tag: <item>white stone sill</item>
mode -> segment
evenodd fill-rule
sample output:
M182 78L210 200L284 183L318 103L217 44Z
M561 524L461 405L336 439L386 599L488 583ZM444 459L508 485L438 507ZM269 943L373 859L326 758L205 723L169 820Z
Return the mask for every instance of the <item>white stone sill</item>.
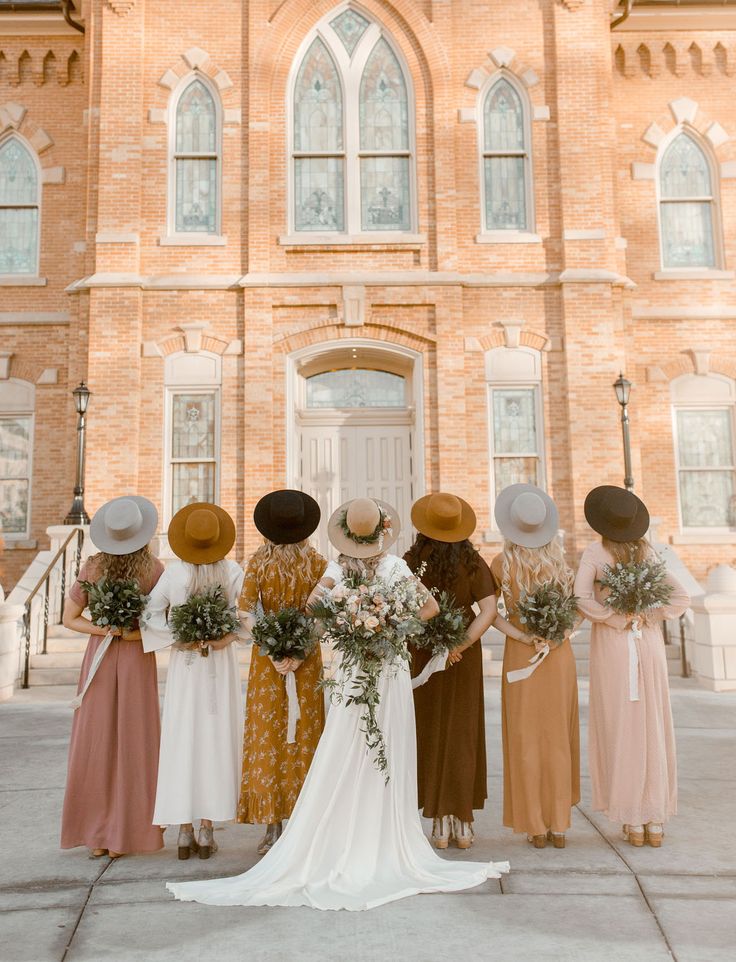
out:
M22 287L27 286L37 287L42 286L46 286L48 280L44 277L17 274L19 275L6 274L0 276L0 286Z
M491 231L476 235L475 242L479 244L541 244L543 239L541 236L535 233L516 231Z
M501 546L504 542L504 536L499 531L487 530L483 532L481 544L486 545L492 545Z
M228 239L226 235L202 234L192 232L191 234L185 234L165 235L158 238L159 246L203 247L208 246L227 246Z
M35 550L37 547L37 540L33 539L28 539L26 535L18 535L6 534L4 537L6 550Z
M730 280L736 278L736 272L725 270L678 270L655 271L652 276L654 280L659 281L698 280Z
M715 531L711 532L684 532L670 536L670 543L676 545L716 545L720 544L729 545L736 545L736 531L724 531L722 532Z
M345 234L321 233L305 233L283 235L279 236L278 241L279 245L285 247L326 247L367 246L379 248L393 247L418 248L426 245L427 239L426 235L398 232L380 232L376 231L350 235Z

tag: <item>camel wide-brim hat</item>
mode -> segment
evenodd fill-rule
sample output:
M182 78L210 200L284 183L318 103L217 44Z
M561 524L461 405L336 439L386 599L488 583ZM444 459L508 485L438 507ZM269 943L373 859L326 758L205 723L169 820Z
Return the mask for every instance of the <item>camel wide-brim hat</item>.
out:
M268 494L259 500L254 510L254 522L259 532L267 539L276 544L293 544L307 539L318 527L321 516L320 508L316 500L304 492L290 489L282 489Z
M643 502L630 491L616 486L604 485L595 488L588 493L584 505L584 513L589 525L598 533L610 540L621 543L639 540L649 530L650 518L648 510Z
M471 506L464 500L452 494L439 492L422 497L415 502L411 510L411 519L414 526L419 532L435 540L448 543L458 543L470 537L477 526L476 516Z
M155 533L158 525L158 512L153 503L144 497L131 495L116 498L104 504L95 514L90 525L90 539L101 552L114 555L131 554L148 544Z
M536 486L528 484L513 484L502 490L496 501L494 512L499 530L507 540L522 547L539 548L551 542L558 531L559 518L556 506L550 496Z
M349 557L361 559L369 558L382 553L395 543L400 534L401 526L398 514L394 508L381 500L369 498L359 498L343 503L331 516L328 523L328 537L333 546L341 553Z
M183 507L173 516L168 529L168 539L170 547L181 560L194 564L210 564L222 560L229 552L233 546L236 538L235 524L227 512L219 506L209 503L193 503Z

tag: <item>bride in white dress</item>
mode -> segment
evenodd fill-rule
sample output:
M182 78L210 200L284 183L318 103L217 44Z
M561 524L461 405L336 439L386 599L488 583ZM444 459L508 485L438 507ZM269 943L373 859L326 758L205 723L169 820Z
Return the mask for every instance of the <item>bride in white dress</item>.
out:
M418 813L414 708L408 662L385 667L379 680L380 702L376 716L387 747L389 780L379 771L366 747L360 705L333 704L300 796L281 838L257 865L239 877L167 884L167 888L180 900L216 905L267 906L307 906L324 910L364 910L419 893L450 892L474 887L509 870L507 862L450 862L437 855L424 834ZM365 570L390 583L413 576L403 559L383 552L399 537L399 518L387 504L369 499L357 499L338 509L329 521L330 539L341 553L341 563L331 562L321 583L327 589L342 581L346 565L355 571L357 558L363 558ZM437 612L437 604L431 597L418 615L425 620Z

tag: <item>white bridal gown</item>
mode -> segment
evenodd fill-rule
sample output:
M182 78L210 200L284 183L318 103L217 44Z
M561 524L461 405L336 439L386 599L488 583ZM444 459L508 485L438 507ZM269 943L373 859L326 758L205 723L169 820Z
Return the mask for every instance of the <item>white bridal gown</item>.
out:
M333 705L307 777L283 836L256 866L239 877L167 884L167 888L179 899L215 905L267 906L305 906L325 910L364 910L419 893L450 892L474 887L509 870L507 863L449 861L438 857L423 832L417 804L415 721L409 666L386 667L379 681L380 701L377 719L386 740L390 778L387 784L366 750L360 706ZM389 582L412 575L407 565L396 556L388 556L380 562L377 575ZM342 581L342 570L333 561L324 576Z

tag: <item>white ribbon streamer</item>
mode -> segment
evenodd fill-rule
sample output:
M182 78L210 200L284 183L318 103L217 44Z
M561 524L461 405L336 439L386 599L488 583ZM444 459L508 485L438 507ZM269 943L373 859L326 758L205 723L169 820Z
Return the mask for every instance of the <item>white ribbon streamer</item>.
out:
M295 672L291 671L285 675L285 682L288 704L287 736L286 739L287 744L293 744L296 740L296 728L297 722L301 716L296 684Z
M443 670L447 667L448 649L442 649L429 660L419 675L418 675L411 680L412 689L416 689L426 683L431 676L435 673Z
M537 669L549 654L550 650L549 644L545 643L541 649L535 653L529 661L529 667L524 668L507 672L506 676L508 683L514 683L525 679L531 676Z
M634 619L627 637L628 649L629 673L629 701L634 702L639 701L639 659L638 646L642 639L642 630L641 625L638 619Z
M84 697L114 637L112 633L108 632L97 649L94 656L82 691L71 701L70 706L75 710L79 709L82 703Z
M209 654L206 658L208 671L209 702L208 711L209 715L217 715L217 660L215 656L218 653L209 646ZM199 655L200 659L204 656Z

